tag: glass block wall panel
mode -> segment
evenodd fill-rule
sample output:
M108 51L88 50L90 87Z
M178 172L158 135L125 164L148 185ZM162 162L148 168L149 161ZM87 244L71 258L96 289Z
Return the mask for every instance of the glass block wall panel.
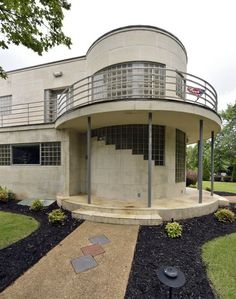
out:
M161 64L148 62L129 62L112 66L100 71L93 76L93 100L96 101L103 100L107 99L112 100L127 98L150 98L163 97L165 94L165 85L166 75L165 66Z
M5 145L0 145L0 165L10 165L11 163L11 150L10 145L9 145L3 144Z
M183 75L179 73L176 73L176 95L183 99L184 99L185 93L185 81Z
M107 127L97 129L92 131L92 137L97 137L97 140L103 140L107 144L114 144L116 147L116 149L132 149L132 154L143 155L144 159L148 161L148 125L144 124L137 124L133 125L123 125ZM153 125L152 128L152 159L155 163L155 165L165 165L165 126Z
M176 162L175 181L178 182L185 182L186 178L185 177L185 169L186 151L186 138L185 133L180 130L176 129Z
M61 143L59 142L48 142L44 143L41 143L41 165L61 165Z

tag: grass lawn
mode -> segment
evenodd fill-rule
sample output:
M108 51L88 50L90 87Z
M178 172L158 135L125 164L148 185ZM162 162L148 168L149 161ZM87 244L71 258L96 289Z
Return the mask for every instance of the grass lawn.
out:
M231 299L236 298L236 237L236 233L217 238L205 244L202 249L203 251L203 259L207 266L207 270L208 276L212 283L215 289L221 298L227 299Z
M38 228L39 224L36 220L31 217L26 216L12 213L4 212L0 212L0 248L3 248L27 236L32 233L32 232Z
M236 193L236 182L214 182L214 191L228 192L235 193ZM210 188L211 186L211 182L209 181L203 181L203 189L207 188L206 187Z

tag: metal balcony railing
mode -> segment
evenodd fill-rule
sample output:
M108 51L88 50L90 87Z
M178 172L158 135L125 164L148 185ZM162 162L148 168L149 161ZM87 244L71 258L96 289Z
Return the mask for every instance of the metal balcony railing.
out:
M186 73L160 67L154 69L148 68L133 67L131 68L124 68L118 71L106 70L98 73L93 76L85 78L75 83L64 91L58 100L57 107L57 118L65 113L80 107L95 103L120 100L167 100L171 100L180 101L197 105L210 109L217 112L217 94L214 88L206 81L196 76Z
M166 68L162 66L149 63L144 64L138 63L127 63L122 65L108 68L99 72L92 76L88 77L76 82L64 91L61 96L57 99L57 103L50 101L51 102L40 101L22 104L14 105L7 107L0 107L0 127L40 124L53 122L62 115L77 108L95 103L122 100L170 100L184 102L193 104L210 109L217 112L217 94L214 88L206 81L193 75Z

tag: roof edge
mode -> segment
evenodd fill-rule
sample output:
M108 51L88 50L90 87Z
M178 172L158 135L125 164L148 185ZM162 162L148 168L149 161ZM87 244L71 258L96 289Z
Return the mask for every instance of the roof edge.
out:
M158 27L149 25L130 25L128 26L120 27L112 30L102 35L94 41L87 51L86 56L87 56L94 46L102 40L110 36L118 33L124 31L140 30L141 29L146 30L155 31L170 37L178 43L184 52L186 56L186 60L188 61L188 58L186 49L182 42L175 35L168 31Z

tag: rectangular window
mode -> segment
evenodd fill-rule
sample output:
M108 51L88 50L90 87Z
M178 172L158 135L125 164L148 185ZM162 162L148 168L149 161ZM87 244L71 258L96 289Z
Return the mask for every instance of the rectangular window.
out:
M46 143L42 143L41 146L41 165L60 165L61 163L61 146L60 142L50 142Z
M176 183L179 182L185 182L185 168L186 150L186 138L185 133L180 130L176 129L176 164L175 179Z
M0 166L7 165L45 165L43 166L50 165L61 165L61 142L45 142L47 143L27 144L16 144L12 145L8 144L0 145Z
M12 110L12 96L10 95L6 95L8 96L1 96L0 99L0 115L7 115L11 114Z
M1 166L6 165L10 165L11 163L11 150L10 145L7 145L3 144L5 145L0 145L0 164Z
M12 145L12 164L40 164L40 145L38 144L32 144L28 145Z

